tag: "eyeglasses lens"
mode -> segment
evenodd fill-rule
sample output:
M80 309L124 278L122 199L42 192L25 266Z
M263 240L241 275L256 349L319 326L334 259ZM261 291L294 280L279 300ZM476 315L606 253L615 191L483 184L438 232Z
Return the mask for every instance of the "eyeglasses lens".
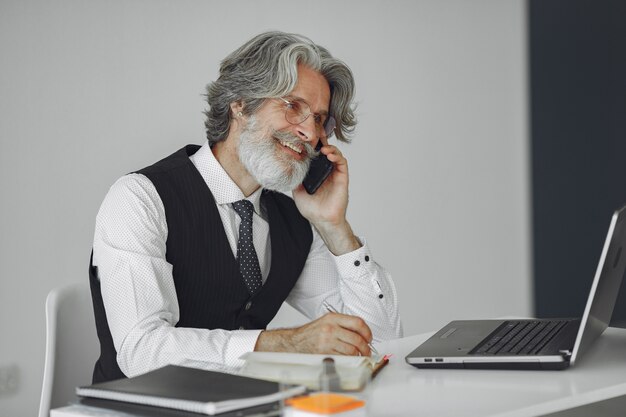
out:
M319 135L323 132L328 139L333 135L336 125L336 121L332 116L328 116L325 120L321 117L312 113L310 108L307 103L295 100L294 101L286 102L286 118L288 122L296 125L304 122L309 116L313 115L316 120L316 125Z

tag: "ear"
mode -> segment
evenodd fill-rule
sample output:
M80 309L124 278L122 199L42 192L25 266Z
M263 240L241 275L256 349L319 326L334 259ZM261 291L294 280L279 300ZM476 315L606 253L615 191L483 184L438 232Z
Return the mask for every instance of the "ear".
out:
M233 119L237 119L243 117L243 110L244 106L242 101L240 100L239 100L231 103L230 102L231 116Z

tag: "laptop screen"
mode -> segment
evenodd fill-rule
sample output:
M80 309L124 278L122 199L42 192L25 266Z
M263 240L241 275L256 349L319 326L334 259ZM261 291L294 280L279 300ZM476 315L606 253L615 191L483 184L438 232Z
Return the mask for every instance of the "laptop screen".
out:
M573 365L578 356L582 354L609 325L626 266L626 239L626 206L613 213L609 229L589 295L570 361Z

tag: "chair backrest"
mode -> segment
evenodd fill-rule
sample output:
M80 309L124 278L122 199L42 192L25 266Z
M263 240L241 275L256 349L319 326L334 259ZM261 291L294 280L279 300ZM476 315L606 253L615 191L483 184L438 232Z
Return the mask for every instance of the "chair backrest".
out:
M75 398L75 390L77 386L87 385L91 383L94 364L99 355L99 345L97 337L89 284L85 282L80 284L74 284L54 289L48 294L46 301L46 352L42 390L39 413L39 417L48 417L50 409L66 405Z

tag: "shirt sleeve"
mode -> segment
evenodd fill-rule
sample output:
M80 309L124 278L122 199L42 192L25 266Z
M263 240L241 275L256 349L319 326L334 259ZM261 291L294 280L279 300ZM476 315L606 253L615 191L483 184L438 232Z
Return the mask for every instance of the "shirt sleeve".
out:
M253 350L261 330L242 330L228 331L220 329L213 330L175 327L179 319L179 309L172 272L172 265L166 261L167 226L163 204L154 186L144 175L131 174L121 178L112 186L104 200L97 216L93 247L94 253L93 263L97 266L106 315L117 354L117 362L123 373L129 377L169 364L176 364L216 370L233 371L243 364L238 358L245 352Z
M376 263L367 242L361 238L362 247L352 252L335 257L328 249L313 226L313 240L309 254L301 275L287 299L290 305L311 319L319 318L327 313L324 303L328 304L341 313L357 316L364 319L372 331L374 340L381 341L402 337L403 331L398 309L397 293L391 275L382 267Z

